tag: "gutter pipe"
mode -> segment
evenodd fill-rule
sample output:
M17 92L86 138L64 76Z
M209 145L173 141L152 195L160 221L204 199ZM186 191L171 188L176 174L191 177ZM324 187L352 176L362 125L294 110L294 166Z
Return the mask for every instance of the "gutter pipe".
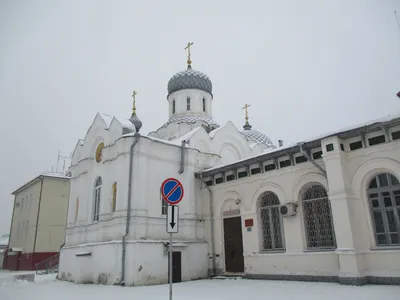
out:
M300 150L300 151L308 160L309 161L317 168L322 172L325 177L327 177L326 169L325 171L319 164L315 162L311 156L307 153L303 147L303 144L305 143L298 143Z
M208 187L203 178L202 173L200 173L200 178L209 193L209 200L210 220L211 240L211 245L212 265L212 276L216 276L216 269L215 250L215 240L214 221L214 216L213 199L213 195L212 190Z
M182 174L184 171L185 155L185 146L187 143L187 141L186 140L182 140L181 145L181 161L180 165L179 174Z
M132 172L133 166L132 168L133 162L133 152L134 148L139 141L140 135L139 133L135 133L134 138L135 136L135 141L131 144L130 148L129 169L128 195L127 206L126 227L125 233L122 237L122 263L121 282L121 286L125 286L125 274L126 252L126 239L129 233L131 212L131 208L132 186Z

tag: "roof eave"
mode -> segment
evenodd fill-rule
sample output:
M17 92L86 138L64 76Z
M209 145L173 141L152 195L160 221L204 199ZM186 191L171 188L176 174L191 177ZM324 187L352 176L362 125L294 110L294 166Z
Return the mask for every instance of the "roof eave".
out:
M262 155L254 157L244 160L232 164L209 170L194 173L196 178L208 177L231 170L258 163L290 154L294 154L300 152L300 148L299 145L294 145L294 146ZM320 138L309 141L303 142L298 142L303 144L304 149L308 149L320 147L322 140L329 137L336 136L343 139L347 139L359 136L362 133L370 133L378 130L389 125L392 127L400 125L400 118L396 118L388 121L382 122L377 122L367 125L340 132L329 134Z
M70 178L66 176L67 177L61 177L48 175L44 174L40 174L14 191L11 194L15 196L17 194L21 191L32 185L37 182L45 178L50 178L64 180L69 180Z

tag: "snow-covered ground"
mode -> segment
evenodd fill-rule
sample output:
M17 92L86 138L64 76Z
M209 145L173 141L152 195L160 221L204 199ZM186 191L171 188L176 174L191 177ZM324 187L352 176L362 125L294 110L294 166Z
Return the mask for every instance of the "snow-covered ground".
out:
M329 300L370 300L382 299L389 300L400 300L400 286L374 286L370 285L358 287L352 286L343 286L332 283L312 283L296 282L231 279L203 280L173 284L173 299L180 300L219 300L223 299L232 300L236 299L263 300L269 299L276 300L314 300L318 299ZM134 299L163 300L168 299L169 293L168 285L164 285L140 287L126 287L95 285L79 285L71 283L57 281L54 275L41 275L36 277L36 283L0 281L0 300L17 300L21 299L38 300L56 299L61 300L85 300L94 299L99 300L122 299Z

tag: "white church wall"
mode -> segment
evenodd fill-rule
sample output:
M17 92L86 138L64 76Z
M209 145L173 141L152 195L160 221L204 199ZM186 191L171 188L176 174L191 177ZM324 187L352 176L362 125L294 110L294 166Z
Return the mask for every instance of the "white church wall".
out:
M224 204L238 199L241 200L239 207L242 218L242 231L246 273L251 274L283 274L288 273L289 267L293 266L292 273L300 275L311 271L315 274L329 276L336 274L339 268L335 251L330 251L317 255L309 255L303 260L298 259L305 251L305 245L301 211L294 217L282 218L285 237L285 251L276 253L266 253L260 250L260 224L257 208L258 198L263 192L272 191L278 196L281 204L289 202L298 201L301 189L310 182L317 182L327 187L326 179L321 175L317 174L316 168L309 162L302 165L250 176L210 187L213 192L215 220L215 234L217 261L220 270L225 268L223 229L223 218ZM254 225L249 233L245 227L244 219L254 219ZM208 194L203 192L204 204L203 210L208 211ZM208 241L210 239L209 220L205 229ZM273 268L266 268L271 263L271 257L277 258L273 260ZM237 209L234 205L228 209Z
M59 279L72 281L76 283L84 283L119 284L121 280L122 252L121 241L112 241L95 244L91 244L69 247L64 248L61 254L59 273ZM159 284L164 284L168 282L168 255L166 242L160 241L136 241L134 242L127 242L126 254L125 285L130 286L135 285L135 286ZM182 281L184 281L207 278L207 243L203 242L173 242L173 251L181 252L182 276Z
M228 202L232 204L235 199L241 201L238 206L242 220L242 228L245 269L246 274L299 275L315 275L349 277L379 276L384 277L400 277L400 247L377 247L369 207L367 192L368 184L373 177L381 172L387 172L400 178L400 141L398 140L349 152L348 141L331 137L322 141L323 159L316 160L328 173L328 178L324 177L317 168L310 163L304 163L279 170L271 171L219 184L214 182L221 174L214 176L213 185L209 187L213 192L215 220L216 262L218 271L223 272L225 267L223 227L223 212ZM285 246L285 251L269 252L260 251L261 226L256 204L259 195L265 191L273 191L282 203L300 201L299 195L303 188L311 183L318 183L324 186L328 192L330 200L337 246L337 250L321 251L308 251L306 245L302 206L298 206L296 217L282 217ZM207 241L211 240L209 216L209 194L203 184L201 191L205 216L205 230ZM254 225L249 232L245 227L245 219L254 219ZM327 152L326 145L334 142L334 151ZM345 151L340 151L340 143L344 144ZM212 268L210 259L208 268Z
M355 200L359 204L354 214L358 221L354 227L355 236L360 237L357 246L358 251L364 254L365 268L365 272L370 276L400 276L400 248L392 247L377 247L374 232L373 223L370 210L370 205L368 201L367 189L371 179L376 175L380 173L389 173L396 176L400 181L400 152L397 150L400 149L400 140L374 146L348 153L348 168L351 187Z
M195 114L208 116L211 117L212 115L212 98L211 94L201 90L193 89L186 89L171 93L168 97L169 105L169 109L170 117L173 115L186 114L190 112ZM191 98L190 99L190 110L187 110L187 97ZM206 102L206 112L203 111L203 97ZM173 104L172 104L175 99L175 114L173 114Z

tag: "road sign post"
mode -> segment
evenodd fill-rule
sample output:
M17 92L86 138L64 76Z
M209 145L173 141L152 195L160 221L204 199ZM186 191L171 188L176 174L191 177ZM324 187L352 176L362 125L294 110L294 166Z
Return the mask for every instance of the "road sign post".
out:
M174 178L168 178L162 183L161 188L161 194L164 201L168 203L167 209L166 230L169 234L169 296L169 300L172 300L172 274L173 270L172 265L173 262L172 257L172 234L178 232L179 222L179 206L176 205L182 200L184 194L184 190L183 186L180 181Z

